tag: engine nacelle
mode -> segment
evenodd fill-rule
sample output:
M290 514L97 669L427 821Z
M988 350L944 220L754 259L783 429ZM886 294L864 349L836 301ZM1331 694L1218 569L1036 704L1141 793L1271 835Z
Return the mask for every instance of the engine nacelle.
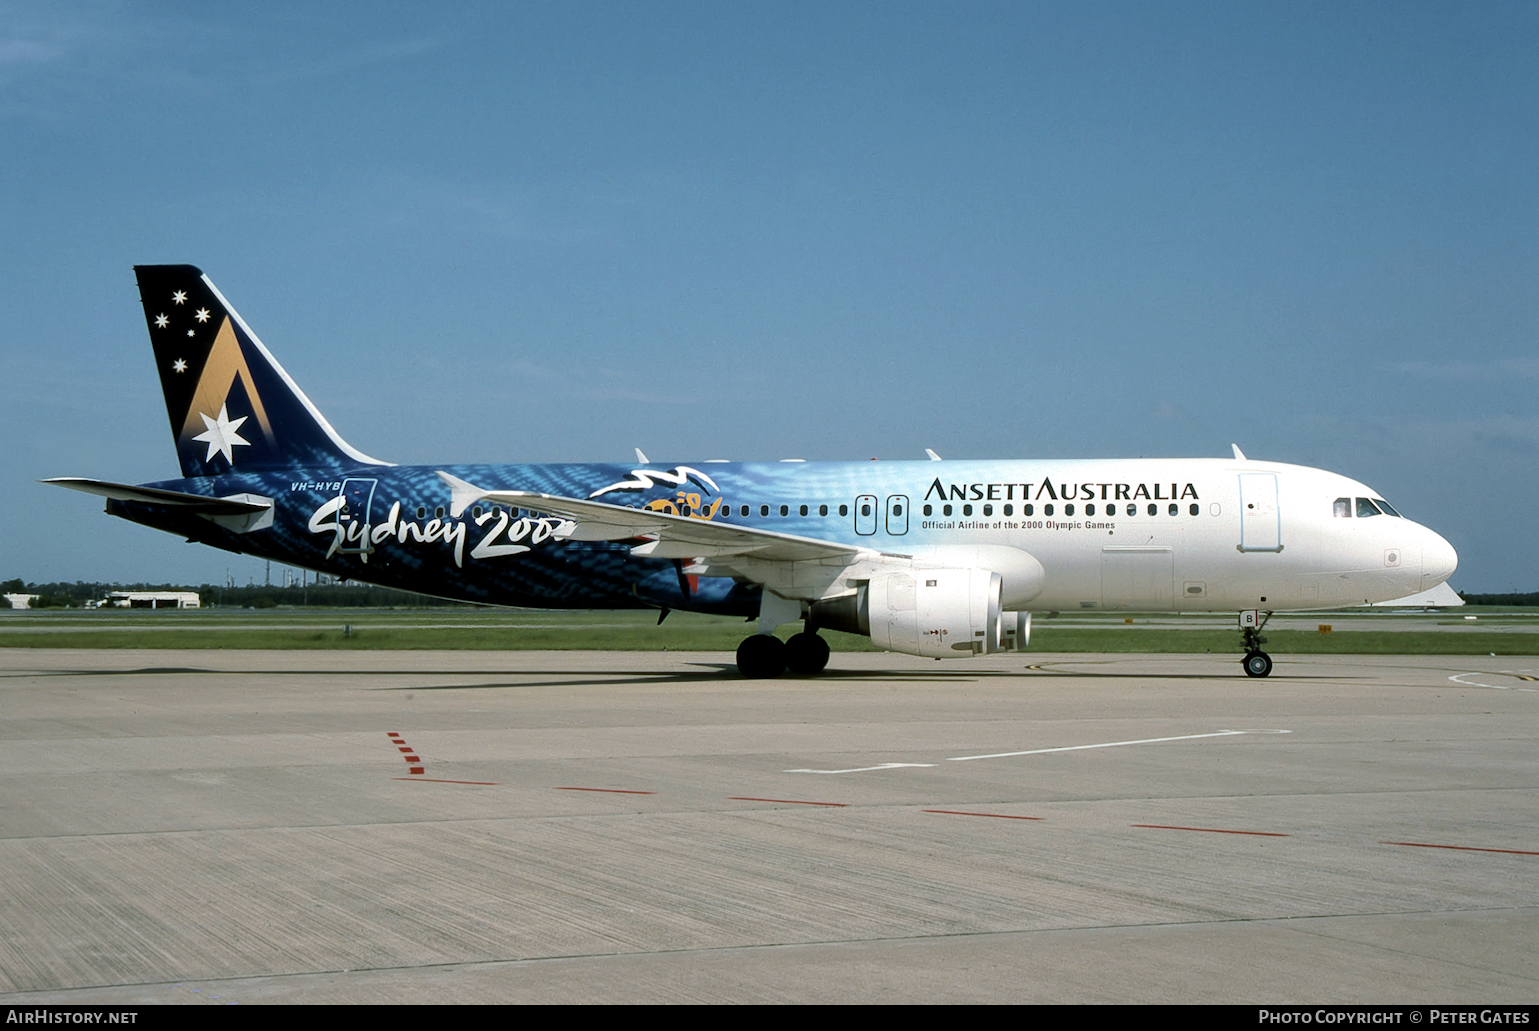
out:
M993 653L1000 650L1001 628L1001 576L989 570L973 568L924 568L907 571L896 571L873 576L867 588L866 610L871 640L880 649L941 659Z
M1001 615L1000 651L1024 651L1030 643L1031 612L1004 611Z

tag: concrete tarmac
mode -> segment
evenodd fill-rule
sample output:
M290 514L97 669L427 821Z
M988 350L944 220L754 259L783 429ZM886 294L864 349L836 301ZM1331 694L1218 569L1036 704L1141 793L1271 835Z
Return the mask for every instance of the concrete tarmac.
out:
M0 649L0 1000L7 1003L908 1002L1532 1003L1539 999L1539 658L1279 656L1272 678L1241 677L1237 655L1061 655L1032 653L944 664L894 655L835 655L830 672L812 680L742 681L725 653L80 651Z

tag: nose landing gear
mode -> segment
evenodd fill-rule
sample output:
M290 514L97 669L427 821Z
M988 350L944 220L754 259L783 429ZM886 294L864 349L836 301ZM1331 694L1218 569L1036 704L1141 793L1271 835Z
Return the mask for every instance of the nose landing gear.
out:
M1259 647L1268 640L1259 633L1273 614L1269 611L1264 613L1254 610L1240 612L1239 622L1245 654L1241 666L1248 677L1266 677L1272 672L1273 662L1270 656Z

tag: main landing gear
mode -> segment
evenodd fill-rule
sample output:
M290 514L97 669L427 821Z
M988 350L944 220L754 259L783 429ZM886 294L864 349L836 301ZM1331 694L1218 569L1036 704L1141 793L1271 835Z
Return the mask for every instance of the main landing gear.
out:
M769 634L757 634L747 638L737 647L736 658L740 672L748 679L768 679L778 677L788 670L795 675L808 676L821 672L829 662L830 648L827 642L814 631L802 631L784 642Z
M1259 647L1268 640L1259 634L1272 614L1270 611L1264 613L1254 610L1240 612L1239 620L1245 654L1241 665L1248 677L1267 677L1273 670L1273 659Z

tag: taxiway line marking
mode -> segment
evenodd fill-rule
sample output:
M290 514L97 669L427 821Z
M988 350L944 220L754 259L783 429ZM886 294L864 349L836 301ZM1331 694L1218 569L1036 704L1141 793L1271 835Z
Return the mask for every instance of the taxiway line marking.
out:
M498 782L482 782L463 780L428 778L421 776L409 776L392 778L399 781L425 783L443 783L485 786L499 786Z
M1018 815L975 812L932 809L925 809L921 812L939 814L973 816L1034 821L1040 821L1046 819L1041 817Z
M573 786L569 787L557 786L554 790L577 791L603 793L614 793L640 795L652 795L658 792L652 791L621 789L608 789L589 787L577 787Z
M891 762L868 767L836 770L813 769L809 768L786 770L787 773L840 774L902 768L917 768L934 767L934 763L907 763Z
M1285 833L1213 828L1164 825L1138 824L1131 824L1136 828L1175 830L1257 836L1288 837Z
M1221 730L1215 732L1148 739L1130 740L997 753L952 757L946 761L963 761L1066 752L1126 746L1221 737L1260 733L1289 733L1289 731L1270 730L1266 731Z
M1539 855L1539 851L1533 851L1465 846L1459 846L1443 844L1422 843L1391 841L1381 841L1382 844L1411 847L1431 848L1453 850L1485 852L1506 854L1527 855Z
M813 801L760 798L740 796L729 796L729 800L739 800L764 802L832 807L848 807L847 803L836 803Z
M1508 676L1523 682L1535 682L1538 678L1527 675L1528 670L1500 670L1485 672L1477 671L1458 674L1448 677L1449 681L1465 686L1475 686L1489 689L1504 690L1517 690L1534 694L1535 688L1515 687L1508 684L1494 684L1468 681L1462 678L1473 676L1487 677L1498 676Z

